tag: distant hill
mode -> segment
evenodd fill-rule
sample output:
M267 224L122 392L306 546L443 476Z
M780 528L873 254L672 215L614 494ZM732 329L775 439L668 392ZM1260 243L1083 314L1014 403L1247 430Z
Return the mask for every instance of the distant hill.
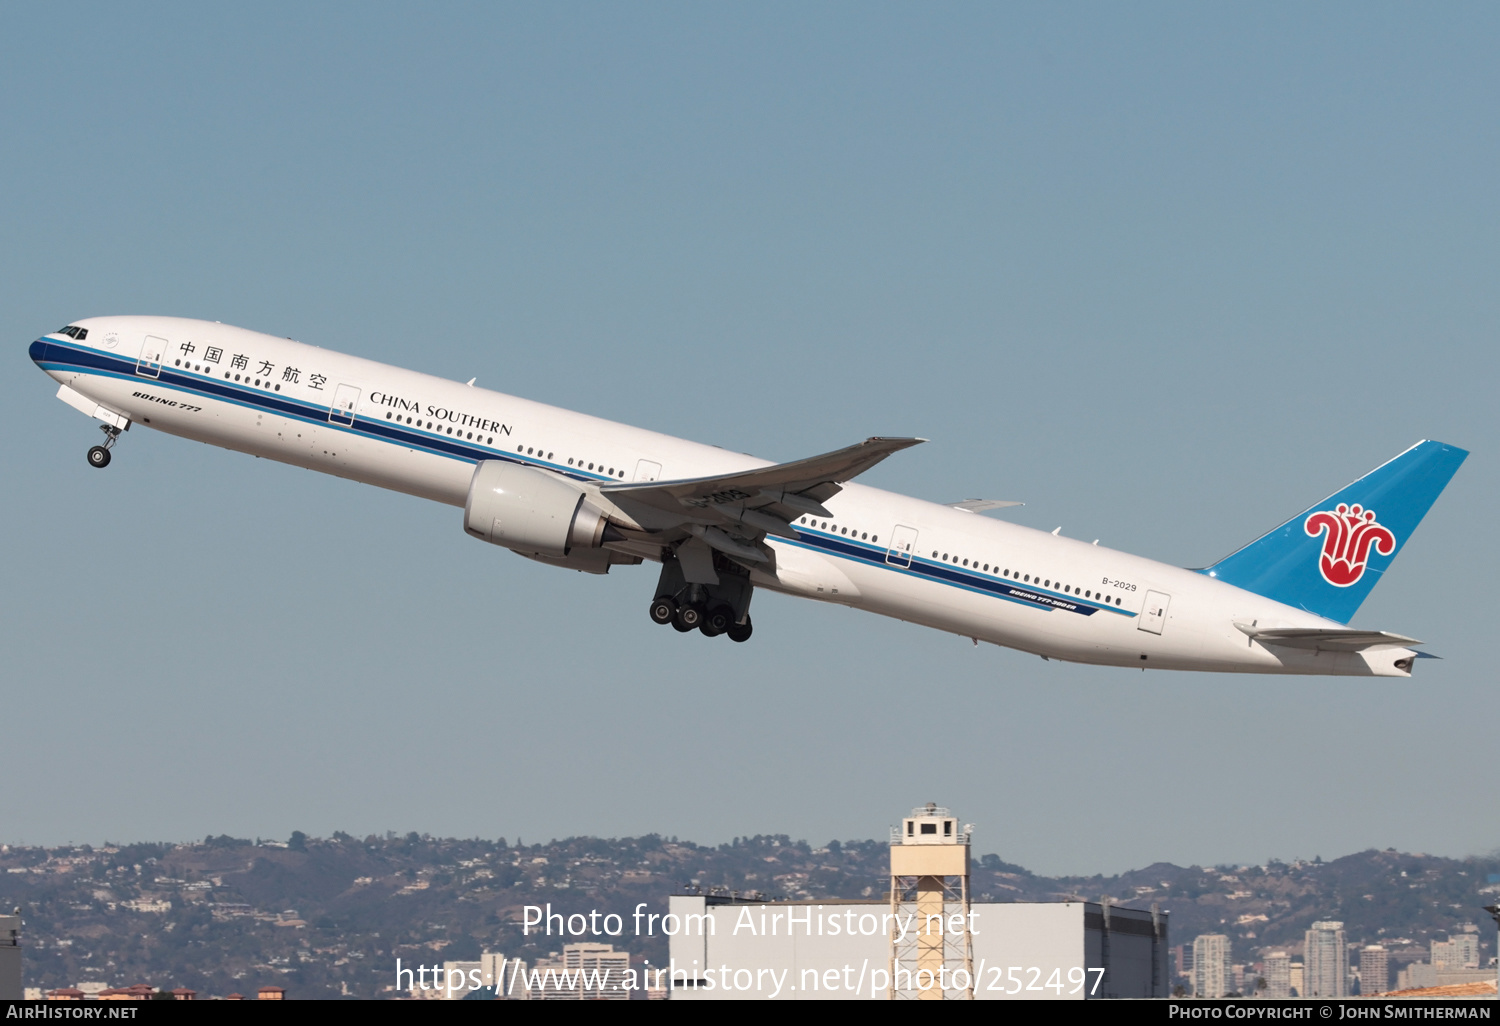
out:
M888 846L876 841L833 842L817 849L784 836L755 836L712 848L653 835L625 839L573 838L534 845L418 836L308 838L300 834L278 844L217 836L197 844L51 848L0 847L0 909L20 906L25 917L26 985L51 988L85 981L191 987L203 994L252 993L263 984L285 986L290 997L379 996L394 983L394 965L477 958L482 949L534 959L574 938L521 936L521 906L551 903L555 912L630 912L639 901L663 912L667 895L691 888L802 898L885 896ZM1208 868L1159 864L1109 877L1039 877L992 854L976 859L970 881L979 900L1036 901L1109 896L1124 905L1169 910L1172 943L1190 943L1199 932L1230 934L1236 961L1255 961L1261 947L1299 947L1303 932L1316 919L1343 919L1349 940L1415 950L1467 923L1479 923L1487 957L1494 953L1494 928L1480 907L1500 900L1500 858L1454 860L1419 854L1367 851L1335 860ZM660 965L668 955L663 938L635 938L627 932L614 943Z

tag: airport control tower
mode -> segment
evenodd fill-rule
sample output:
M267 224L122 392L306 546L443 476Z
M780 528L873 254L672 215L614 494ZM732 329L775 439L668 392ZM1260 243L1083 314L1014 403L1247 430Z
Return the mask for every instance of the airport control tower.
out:
M971 826L961 828L948 809L929 803L913 810L891 834L890 906L896 922L910 924L903 938L899 930L892 930L889 965L892 999L973 999L974 988L969 885L969 842Z

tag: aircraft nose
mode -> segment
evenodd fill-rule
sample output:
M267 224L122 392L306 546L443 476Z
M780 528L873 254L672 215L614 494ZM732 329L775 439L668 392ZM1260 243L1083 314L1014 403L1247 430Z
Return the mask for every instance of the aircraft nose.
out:
M29 351L30 358L39 366L43 366L48 359L48 354L50 346L45 338L38 339L31 343Z

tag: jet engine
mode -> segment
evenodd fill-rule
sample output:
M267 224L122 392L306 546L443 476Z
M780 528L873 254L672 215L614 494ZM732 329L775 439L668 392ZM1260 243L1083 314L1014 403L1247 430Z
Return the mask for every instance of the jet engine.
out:
M567 560L570 555L584 556L583 550L597 550L604 543L609 526L604 514L587 503L585 492L569 480L540 470L503 461L480 461L473 475L465 506L465 529L471 535L529 557L541 557L546 561Z

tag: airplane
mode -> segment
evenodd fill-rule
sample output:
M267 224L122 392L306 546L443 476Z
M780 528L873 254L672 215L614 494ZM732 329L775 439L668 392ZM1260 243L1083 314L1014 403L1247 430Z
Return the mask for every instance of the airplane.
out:
M121 316L78 320L31 343L30 356L58 385L61 400L99 422L106 439L88 450L90 466L107 467L116 442L133 424L460 507L467 534L545 564L600 575L619 565L661 564L648 612L655 623L743 643L753 634L749 608L756 588L845 605L1055 660L1123 667L1226 672L1409 677L1421 641L1391 632L1350 628L1349 621L1468 454L1461 448L1430 440L1419 443L1209 567L1186 569L981 515L1011 502L977 499L943 505L858 484L857 476L924 439L876 437L821 455L779 464L444 379L216 322L166 317Z

